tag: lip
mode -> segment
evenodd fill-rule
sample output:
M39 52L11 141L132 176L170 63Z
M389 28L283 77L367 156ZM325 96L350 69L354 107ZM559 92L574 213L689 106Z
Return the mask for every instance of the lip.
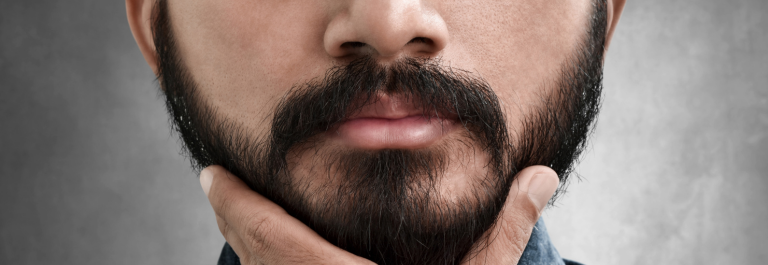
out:
M373 103L364 106L344 120L330 136L336 140L350 147L375 150L380 149L417 149L430 146L452 131L457 126L454 118L439 116L426 116L422 108L414 105L412 100L396 95L379 94Z
M420 115L416 116L409 116L398 119L374 118L360 118L348 120L340 125L333 136L349 146L365 149L416 149L426 147L436 142L446 134L453 130L455 126L453 120L433 117L431 118Z

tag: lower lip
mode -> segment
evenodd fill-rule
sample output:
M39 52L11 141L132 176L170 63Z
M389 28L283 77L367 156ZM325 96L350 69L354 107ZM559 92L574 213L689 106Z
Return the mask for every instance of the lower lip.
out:
M454 128L454 122L448 119L432 118L427 118L420 115L418 116L411 116L399 119L367 118L361 118L349 120L342 123L334 133L332 137L338 139L348 146L365 149L415 149L427 147L433 144Z

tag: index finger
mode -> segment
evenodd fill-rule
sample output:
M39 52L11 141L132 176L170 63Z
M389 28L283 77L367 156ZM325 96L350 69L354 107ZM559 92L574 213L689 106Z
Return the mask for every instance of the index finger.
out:
M216 165L208 167L201 171L200 178L201 184L216 214L225 220L231 225L241 225L249 221L253 221L253 217L262 217L272 215L282 216L287 214L283 209L266 198L250 189L243 181L222 167Z

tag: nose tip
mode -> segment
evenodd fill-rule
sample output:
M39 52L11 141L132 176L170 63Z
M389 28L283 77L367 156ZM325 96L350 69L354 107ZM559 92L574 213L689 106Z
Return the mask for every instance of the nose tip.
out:
M404 55L418 57L434 57L447 45L448 33L445 23L438 13L423 6L419 0L384 1L370 0L368 1L353 1L345 11L335 16L331 21L325 33L324 40L325 49L331 57L343 57L351 55L368 55L380 58L390 58Z

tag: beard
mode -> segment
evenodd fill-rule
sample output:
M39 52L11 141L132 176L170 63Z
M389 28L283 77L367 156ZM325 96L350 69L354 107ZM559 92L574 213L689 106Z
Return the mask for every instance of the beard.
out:
M165 1L156 4L152 20L154 39L159 61L159 78L173 122L196 171L213 164L222 166L243 180L250 188L275 202L330 242L354 254L380 264L457 264L474 250L472 245L485 239L483 235L494 223L505 202L515 175L523 168L534 165L547 165L557 173L562 183L555 196L561 194L574 165L585 146L599 108L602 85L602 61L606 21L604 0L595 2L589 29L582 44L563 65L558 79L553 86L540 89L542 104L526 114L517 130L510 132L497 96L486 82L470 72L443 66L439 60L408 58L386 65L379 65L374 58L366 57L329 69L325 76L292 87L273 109L270 131L266 136L254 137L238 122L224 118L203 98L177 52ZM380 93L400 96L422 109L424 118L440 120L447 117L459 124L462 130L429 147L418 149L357 150L329 145L323 136L332 132L352 114L375 102ZM440 191L447 171L467 161L479 161L479 167L464 172L470 183L463 190L449 194Z

